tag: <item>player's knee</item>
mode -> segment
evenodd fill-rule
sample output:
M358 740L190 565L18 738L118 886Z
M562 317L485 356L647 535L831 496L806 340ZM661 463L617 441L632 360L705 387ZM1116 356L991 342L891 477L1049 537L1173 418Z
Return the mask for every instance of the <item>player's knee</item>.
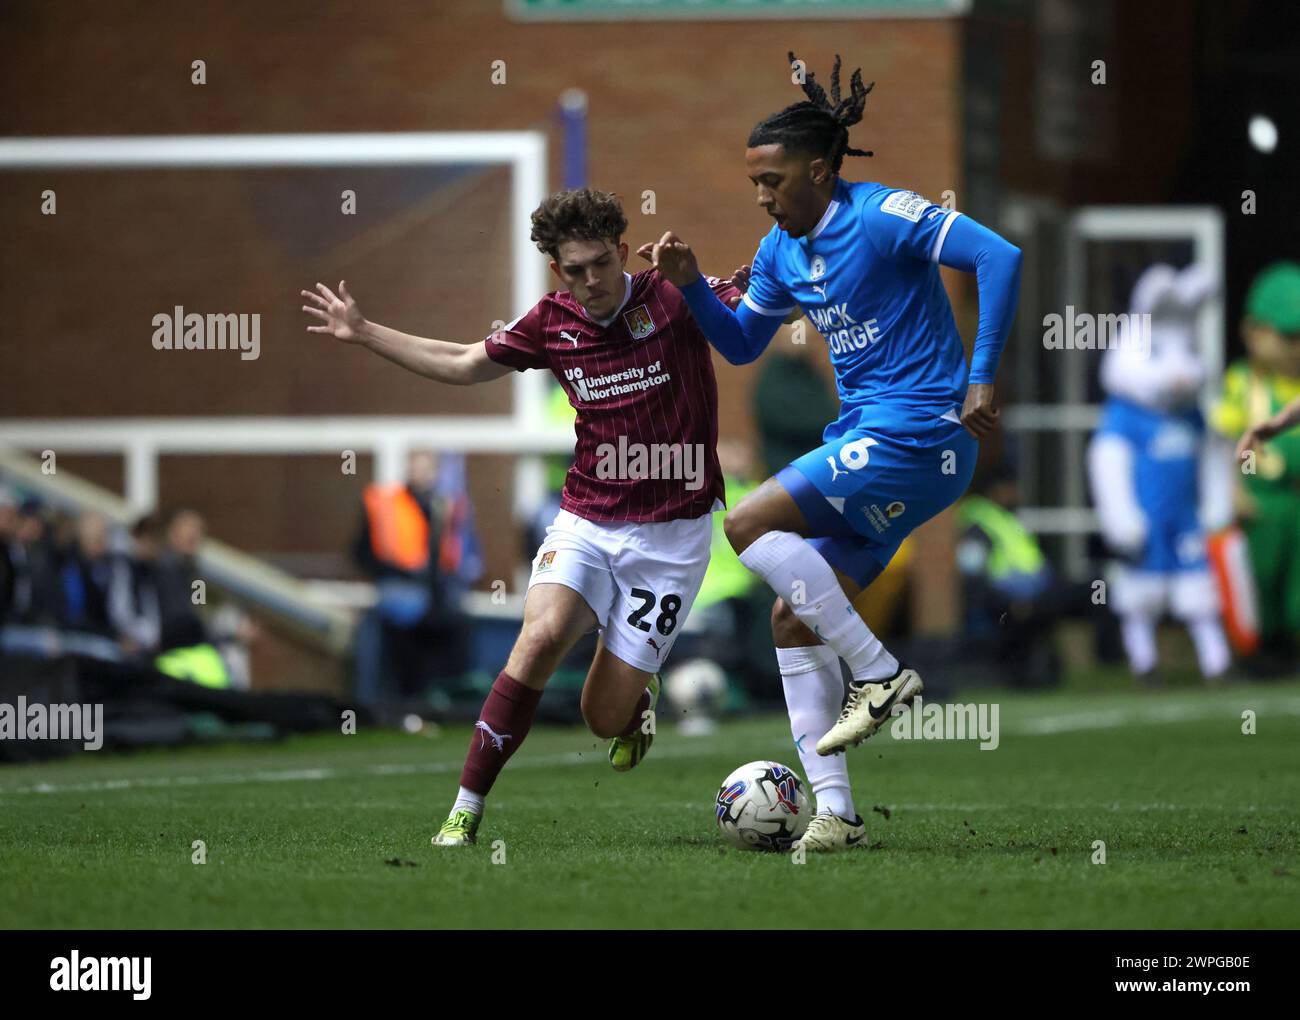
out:
M724 533L734 551L738 554L742 553L750 544L764 533L765 528L750 504L743 500L727 512L723 523Z
M548 621L543 620L526 623L521 631L515 647L516 656L527 664L529 671L551 672L567 652L562 630Z

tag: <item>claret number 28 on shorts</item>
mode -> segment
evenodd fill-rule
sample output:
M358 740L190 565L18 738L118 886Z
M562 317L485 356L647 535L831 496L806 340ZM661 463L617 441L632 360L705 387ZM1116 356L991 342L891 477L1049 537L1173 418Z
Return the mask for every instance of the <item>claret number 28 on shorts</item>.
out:
M630 593L631 597L642 602L641 606L628 615L627 622L643 631L651 631L651 625L642 619L653 609L658 601L660 613L655 622L655 627L661 635L669 635L675 628L682 601L678 594L666 594L660 601L652 591L642 588L633 588Z

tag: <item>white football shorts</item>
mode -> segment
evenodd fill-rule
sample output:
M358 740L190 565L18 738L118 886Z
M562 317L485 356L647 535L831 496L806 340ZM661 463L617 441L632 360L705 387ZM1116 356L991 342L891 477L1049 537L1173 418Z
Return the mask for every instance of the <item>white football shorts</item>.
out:
M561 509L548 530L535 558L529 584L560 583L580 593L596 615L606 648L620 659L651 674L661 669L688 615L708 567L712 534L712 513L697 518L660 522L593 522Z

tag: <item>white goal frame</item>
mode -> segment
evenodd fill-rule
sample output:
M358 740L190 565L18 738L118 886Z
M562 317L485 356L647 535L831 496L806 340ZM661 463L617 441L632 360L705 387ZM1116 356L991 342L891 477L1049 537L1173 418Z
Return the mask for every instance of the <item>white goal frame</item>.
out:
M536 454L572 451L572 433L546 426L543 416L546 388L543 372L513 373L512 408L509 415L405 416L354 415L323 417L266 416L53 418L0 421L0 446L82 453L116 453L125 457L125 499L137 512L154 509L158 495L158 457L163 454L311 454L351 449L374 454L376 480L391 482L404 478L406 453L415 446L469 453L516 453L515 512L537 505L544 493L542 465ZM511 295L512 317L525 313L546 290L545 264L530 241L530 212L546 197L547 147L545 134L535 131L473 132L134 136L0 139L0 170L92 170L471 165L504 165L510 169Z

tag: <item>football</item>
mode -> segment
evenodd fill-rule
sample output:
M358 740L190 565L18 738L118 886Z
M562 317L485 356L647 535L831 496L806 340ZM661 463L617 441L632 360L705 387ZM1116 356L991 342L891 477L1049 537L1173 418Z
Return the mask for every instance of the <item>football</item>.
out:
M727 839L740 849L785 853L801 837L808 825L812 808L802 781L794 771L775 761L754 761L737 768L723 782L716 797L716 815L718 826Z

